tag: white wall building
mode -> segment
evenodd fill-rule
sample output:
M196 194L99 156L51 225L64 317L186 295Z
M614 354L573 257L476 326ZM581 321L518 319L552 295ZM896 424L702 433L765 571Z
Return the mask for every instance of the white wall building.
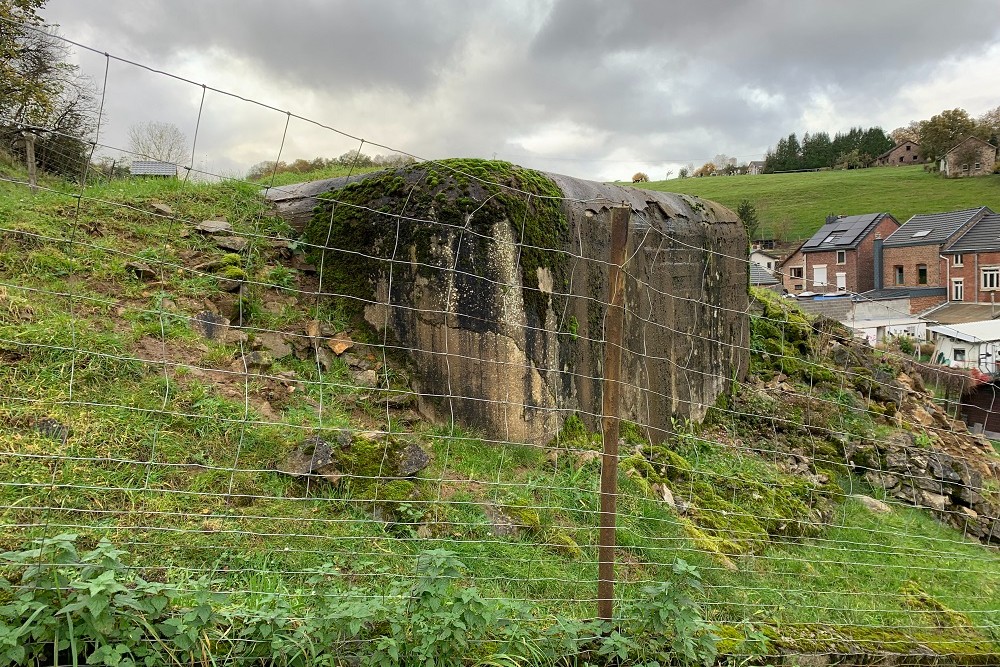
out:
M977 368L985 373L994 373L1000 371L998 355L1000 351L1000 320L989 320L959 324L931 326L927 329L934 335L936 346L932 358L934 362L958 368Z

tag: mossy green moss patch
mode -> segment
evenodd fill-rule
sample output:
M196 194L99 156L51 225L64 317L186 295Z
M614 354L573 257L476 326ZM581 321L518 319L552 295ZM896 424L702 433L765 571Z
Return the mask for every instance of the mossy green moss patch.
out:
M388 274L389 260L394 259L414 264L417 274L429 277L443 271L457 269L462 275L489 276L489 263L494 252L493 226L498 223L509 224L512 237L520 244L518 260L529 324L542 325L552 296L539 288L539 275L547 270L559 292L567 277L567 254L558 251L568 244L568 224L559 204L560 189L542 173L499 161L456 159L422 164L395 171L381 172L323 196L305 233L306 240L316 248L313 260L323 268L324 286L330 291L344 296L355 312L374 299L374 287L381 276Z

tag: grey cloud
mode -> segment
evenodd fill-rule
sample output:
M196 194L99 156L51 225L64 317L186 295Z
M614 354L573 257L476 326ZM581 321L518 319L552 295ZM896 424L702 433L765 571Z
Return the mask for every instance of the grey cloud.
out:
M844 0L835 3L805 0L693 0L685 3L656 0L447 1L380 0L362 2L307 0L277 4L263 1L49 0L45 13L55 16L68 36L83 33L97 45L170 70L182 54L225 52L282 90L293 84L322 102L341 129L404 127L408 146L383 133L370 139L429 157L526 151L513 140L561 122L591 129L602 141L564 163L595 170L612 151L628 151L639 159L702 160L721 152L739 155L755 153L790 131L799 131L817 93L829 94L840 117L875 125L901 92L925 78L945 57L975 54L998 42L993 0L976 0L947 4L929 0ZM146 99L185 115L188 107L137 82L138 99L119 103L121 117L150 111ZM780 98L778 105L758 105L739 96L746 86ZM205 141L240 142L239 131L262 124L247 122ZM239 93L240 81L218 81L207 70L205 82ZM373 101L366 109L350 102L360 94ZM956 106L955 100L942 99L940 108ZM280 102L297 112L294 99ZM219 121L212 131L227 131Z

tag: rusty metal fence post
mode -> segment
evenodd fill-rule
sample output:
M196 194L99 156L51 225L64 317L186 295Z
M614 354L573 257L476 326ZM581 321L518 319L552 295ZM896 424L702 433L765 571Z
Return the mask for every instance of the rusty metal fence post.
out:
M614 564L616 540L616 512L618 469L619 412L621 383L621 368L624 322L624 298L625 276L623 268L626 256L631 207L624 204L613 209L611 219L611 243L609 261L609 297L605 323L604 342L604 367L602 393L602 418L603 450L600 489L600 515L598 593L598 618L612 620L614 604Z

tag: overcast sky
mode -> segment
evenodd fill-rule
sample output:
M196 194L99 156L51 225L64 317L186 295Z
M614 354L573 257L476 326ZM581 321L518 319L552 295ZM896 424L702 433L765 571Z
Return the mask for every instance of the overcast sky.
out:
M108 53L291 112L353 136L427 158L466 156L504 159L527 166L599 180L626 179L640 169L656 180L690 162L697 166L721 152L744 160L761 159L767 148L791 131L845 130L854 125L880 125L886 130L960 106L975 116L999 105L1000 7L995 0L814 0L282 0L49 0L42 15L66 37ZM263 160L338 156L359 143L336 132L293 119L285 133L286 115L208 91L202 111L194 167L232 176ZM203 89L112 60L107 81L103 143L125 147L128 126L140 121L171 121L193 139ZM74 58L101 85L104 79L104 57L78 50ZM366 153L386 153L385 148L365 147Z

